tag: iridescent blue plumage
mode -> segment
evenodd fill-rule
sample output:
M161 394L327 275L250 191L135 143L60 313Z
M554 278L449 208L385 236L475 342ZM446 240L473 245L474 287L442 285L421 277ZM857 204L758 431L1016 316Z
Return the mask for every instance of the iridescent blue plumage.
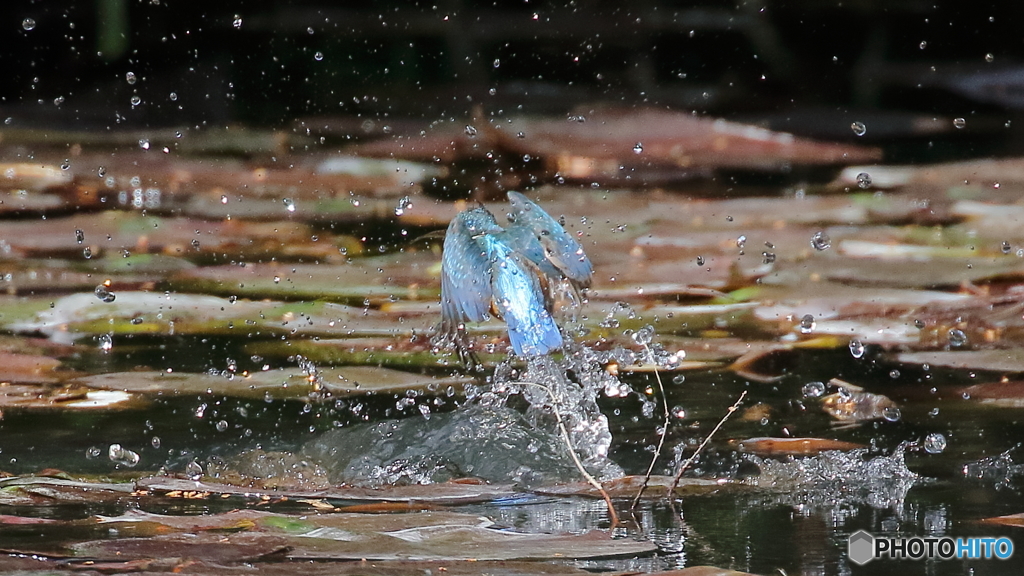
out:
M558 279L562 276L571 281L577 289L589 287L592 280L593 268L581 245L554 219L539 206L518 192L508 191L508 197L512 207L508 232L515 240L515 245L520 252L540 268L543 273L554 279Z
M543 283L539 276L558 272L551 265L541 266L535 260L537 253L523 253L537 250L538 242L528 242L530 235L504 230L496 223L492 214L483 208L476 208L459 213L448 227L442 259L442 332L453 338L460 351L465 350L464 323L484 321L492 314L506 321L512 349L519 356L545 355L562 346L562 337L552 317Z

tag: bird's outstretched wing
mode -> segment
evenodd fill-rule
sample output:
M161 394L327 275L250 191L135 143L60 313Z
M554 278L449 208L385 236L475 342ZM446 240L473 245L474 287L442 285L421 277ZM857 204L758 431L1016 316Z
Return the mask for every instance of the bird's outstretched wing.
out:
M459 213L452 221L447 230L443 247L441 279L442 331L452 335L462 322L481 322L488 319L492 298L491 279L489 273L489 260L484 245L479 240L483 235L501 231L491 214L483 208L476 208Z
M593 268L581 245L554 219L539 206L518 192L508 191L508 197L512 207L509 235L515 238L517 250L536 265L542 272L547 273L545 266L554 268L580 288L588 288L592 282ZM528 241L530 237L535 238L540 250Z

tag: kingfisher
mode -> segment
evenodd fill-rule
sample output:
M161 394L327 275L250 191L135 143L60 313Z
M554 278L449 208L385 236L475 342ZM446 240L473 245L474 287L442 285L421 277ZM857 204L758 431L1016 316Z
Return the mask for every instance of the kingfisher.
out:
M576 293L590 286L593 268L579 243L568 234L561 225L538 205L517 192L508 192L512 207L507 228L502 228L486 208L477 207L460 212L448 226L443 247L441 279L442 333L453 339L464 359L468 348L465 338L465 322L483 322L493 316L505 321L514 354L525 357L546 355L562 347L563 338L554 319L555 286L567 282Z

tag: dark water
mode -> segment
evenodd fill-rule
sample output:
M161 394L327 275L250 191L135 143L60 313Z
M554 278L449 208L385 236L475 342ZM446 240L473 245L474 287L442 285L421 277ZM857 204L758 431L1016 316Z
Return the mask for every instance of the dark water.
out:
M674 511L664 499L644 503L631 524L617 530L626 537L646 536L660 546L658 555L631 560L582 562L586 568L647 570L709 564L763 574L998 574L1019 573L1024 566L1024 551L1009 560L939 561L874 561L864 567L853 566L846 557L847 536L860 529L887 536L1005 536L1022 541L1015 529L978 523L981 519L1024 511L1024 452L1018 409L984 408L963 398L957 387L986 380L990 375L894 365L878 350L869 348L863 358L853 358L847 351L805 352L789 362L780 381L769 384L750 382L727 371L689 371L681 383L664 373L669 406L685 409L685 417L671 422L666 450L655 472L671 474L674 447L685 443L687 456L744 390L748 399L694 465L691 475L742 480L763 474L772 462L790 476L776 485L681 499ZM147 409L90 413L6 411L0 423L3 469L16 475L54 467L74 473L109 474L116 471L105 450L114 441L139 452L139 470L182 471L188 462L230 461L237 453L252 449L296 453L334 429L364 426L389 418L423 419L416 405L398 411L392 395L322 403L249 400L210 395L156 399ZM259 369L263 363L243 355L240 342L227 339L174 338L158 340L134 339L117 340L110 355L87 345L72 363L79 370L101 372L129 369L141 365L193 372L223 369L227 358L237 359L238 369ZM494 518L498 524L528 530L577 532L610 525L601 501L576 498L556 499L537 496L523 501L462 507ZM661 418L659 405L651 418L643 414L640 393L623 398L601 398L613 435L611 458L630 474L644 472ZM804 384L838 377L894 399L901 407L901 417L839 428L820 408L820 398L804 397ZM765 436L827 437L868 445L865 453L854 456L761 459L733 451L728 440ZM50 509L0 509L4 513L70 518L119 512L104 505L76 505ZM221 504L168 502L153 512L199 513L219 510ZM923 450L923 438L930 433L941 433L949 445L939 454ZM636 391L655 385L653 375L624 376ZM918 474L918 478L895 480L878 477L883 473ZM451 398L438 412L456 409L460 400ZM835 472L831 476L814 473L823 466ZM895 455L905 455L906 469ZM48 534L58 540L68 535Z

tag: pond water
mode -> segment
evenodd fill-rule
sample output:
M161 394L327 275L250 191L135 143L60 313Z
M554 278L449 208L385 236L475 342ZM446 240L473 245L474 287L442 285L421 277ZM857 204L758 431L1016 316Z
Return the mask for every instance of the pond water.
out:
M466 369L451 350L434 348L429 337L437 323L439 242L408 240L441 228L465 203L411 195L323 200L319 187L223 194L200 187L146 207L30 208L0 219L2 283L0 466L0 547L17 553L105 560L146 522L167 526L192 515L216 523L240 511L264 514L215 528L291 549L288 561L357 559L361 550L305 549L278 523L313 516L323 523L349 506L390 499L469 516L392 515L456 523L481 515L502 533L562 535L609 530L616 542L648 545L596 554L577 540L516 573L539 573L553 565L590 571L651 571L707 565L761 574L1004 574L1022 570L1024 554L1005 560L849 561L847 539L862 528L878 537L1017 537L1019 521L985 522L1024 511L1024 455L1018 375L1024 372L1019 245L1024 245L1015 195L1024 190L1010 169L1000 188L960 185L858 193L838 185L634 191L546 186L530 192L582 239L596 266L595 287L567 332L577 339L565 355L525 365L508 357L503 325L490 323L471 330L483 368ZM556 423L561 418L584 468L611 487L620 476L643 476L664 431L664 446L653 467L655 485L631 512L632 489L612 489L618 525L602 500L587 492ZM133 558L174 557L170 536L155 529ZM665 498L664 479L696 451L680 496ZM454 500L429 490L465 490L488 482L494 495ZM302 537L342 529L320 524ZM120 525L103 533L101 515ZM426 528L389 525L387 533ZM120 496L111 482L132 482ZM171 480L195 483L193 494ZM728 414L705 448L698 447ZM796 449L786 439L809 439ZM447 548L440 558L461 559Z

